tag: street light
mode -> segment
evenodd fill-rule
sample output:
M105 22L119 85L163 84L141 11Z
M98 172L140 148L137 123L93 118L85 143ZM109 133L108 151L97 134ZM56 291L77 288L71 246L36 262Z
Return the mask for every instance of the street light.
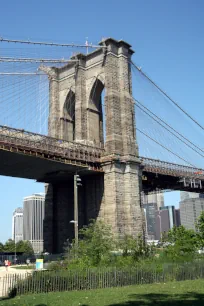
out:
M81 180L80 176L76 173L74 176L74 220L73 220L69 222L74 224L75 243L77 247L78 245L78 186L82 186L81 181Z

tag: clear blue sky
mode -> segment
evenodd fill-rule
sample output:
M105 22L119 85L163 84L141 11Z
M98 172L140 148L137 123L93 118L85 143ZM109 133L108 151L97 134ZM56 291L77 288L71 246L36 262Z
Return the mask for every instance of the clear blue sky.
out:
M19 39L48 40L59 42L75 42L84 43L87 36L90 42L97 43L103 37L113 37L117 39L123 39L130 43L135 51L134 60L155 80L188 111L202 123L204 110L204 93L203 80L204 62L203 58L204 50L203 30L204 26L204 2L200 0L193 1L183 0L165 0L130 0L126 1L116 0L92 1L94 0L82 1L60 0L56 1L40 0L30 1L20 0L16 1L10 0L1 0L0 36ZM0 241L4 241L11 236L11 219L13 210L17 207L22 205L22 198L35 192L43 192L43 185L24 180L0 177L1 202L0 219ZM177 204L179 199L178 192L165 195L166 204Z

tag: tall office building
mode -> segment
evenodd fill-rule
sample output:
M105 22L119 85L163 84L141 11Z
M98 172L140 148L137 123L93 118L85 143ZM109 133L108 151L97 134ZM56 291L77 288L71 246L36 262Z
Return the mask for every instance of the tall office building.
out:
M185 226L188 229L194 229L195 231L195 226L196 222L202 211L204 211L204 198L196 197L192 198L187 198L180 202L180 213L181 225Z
M30 241L33 247L35 253L38 253L43 251L43 227L44 213L44 209L45 195L43 194L34 194L32 195L24 198L23 208L24 212L23 225L23 232L24 240L26 240Z
M164 206L164 197L163 193L153 193L151 194L147 194L149 195L142 194L142 206L144 210L144 213L146 225L146 236L148 240L154 240L155 238L156 233L155 230L155 213L159 208Z
M181 224L180 213L180 209L175 209L175 224L178 228Z
M144 214L146 225L146 238L149 240L154 240L155 238L155 213L157 209L157 208L156 204L152 203L148 204L143 204Z
M188 200L186 199L200 198L204 198L204 194L202 194L190 192L181 191L180 193L180 197L181 201Z
M13 212L12 223L12 238L15 242L16 243L22 240L23 240L23 208L20 208L20 207L14 210L16 211Z
M155 236L157 240L160 240L162 233L167 232L175 226L179 226L180 224L180 217L179 210L175 209L175 207L173 206L167 206L163 207L159 207L161 208L155 212L155 219L156 217L155 224Z
M164 206L164 195L161 191L160 193L145 194L142 194L142 202L144 205L149 204L157 205L156 206L158 210L159 208Z

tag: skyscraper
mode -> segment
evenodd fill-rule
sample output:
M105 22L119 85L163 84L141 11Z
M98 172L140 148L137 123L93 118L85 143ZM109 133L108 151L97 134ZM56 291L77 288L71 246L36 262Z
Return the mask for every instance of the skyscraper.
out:
M45 195L43 194L34 194L32 195L24 198L24 202L23 205L24 209L23 230L23 234L24 240L26 240L30 241L33 247L35 253L38 253L43 251L43 227L44 213L44 209Z
M146 223L146 233L147 239L152 240L156 239L155 238L156 233L155 230L155 222L156 220L155 213L159 208L164 206L164 197L163 193L154 193L150 194L147 195L143 194L142 195L142 206L144 210L145 221Z
M16 211L13 212L12 223L12 238L15 242L16 243L21 240L23 240L23 208L20 208L20 207L14 210Z
M151 204L156 205L157 209L159 209L159 208L164 206L164 194L161 192L157 192L159 193L153 193L145 195L144 193L142 196L142 201L144 205L147 204Z
M180 193L180 197L181 201L183 201L187 199L200 198L204 198L204 194L189 192L181 191Z
M156 218L155 227L156 239L160 239L162 234L162 233L167 232L175 226L180 226L180 213L178 209L177 208L176 210L174 206L167 206L163 207L159 207L161 208L155 212Z
M196 197L198 198L193 197L195 198L188 198L180 202L180 213L181 225L185 226L188 229L194 229L195 231L195 226L196 222L202 211L204 211L204 198Z

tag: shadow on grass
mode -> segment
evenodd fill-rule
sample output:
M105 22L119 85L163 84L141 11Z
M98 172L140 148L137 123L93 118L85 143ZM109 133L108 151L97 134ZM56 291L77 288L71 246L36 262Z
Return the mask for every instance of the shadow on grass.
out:
M134 294L129 296L129 301L123 302L125 303L118 303L108 305L110 306L154 306L167 306L165 305L172 306L199 306L204 305L204 294L200 294L193 292L188 292L190 293L182 294L171 294L173 295L167 294L144 294L142 295L138 294Z

